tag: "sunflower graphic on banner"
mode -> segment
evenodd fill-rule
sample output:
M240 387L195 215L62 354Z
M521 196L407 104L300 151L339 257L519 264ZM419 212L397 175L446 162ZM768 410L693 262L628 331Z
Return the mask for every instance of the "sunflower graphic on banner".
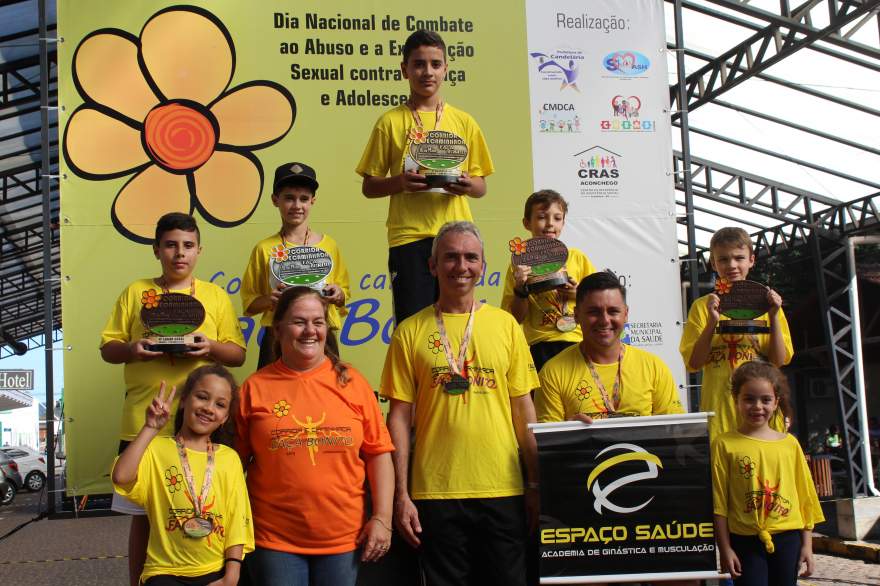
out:
M246 221L257 207L264 181L263 167L253 152L276 143L291 130L296 114L295 100L287 89L272 81L254 80L229 88L236 65L235 43L222 22L209 12L194 6L173 6L151 15L138 36L122 29L98 29L81 40L74 53L72 74L75 87L84 103L73 112L64 131L62 151L72 172L85 179L99 181L131 176L108 205L115 230L135 242L151 243L156 220L167 212L198 212L205 220L218 227L234 227Z

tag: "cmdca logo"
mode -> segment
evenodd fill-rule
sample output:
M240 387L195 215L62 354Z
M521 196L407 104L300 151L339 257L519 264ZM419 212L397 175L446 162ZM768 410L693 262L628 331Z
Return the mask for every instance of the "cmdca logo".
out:
M625 452L608 458L597 465L590 473L587 480L587 487L594 495L594 509L601 515L604 508L614 512L625 514L637 512L646 506L654 499L653 495L641 504L633 507L623 507L616 505L609 500L613 492L622 487L638 481L657 478L659 473L658 469L663 467L659 458L638 445L627 443L619 443L607 447L596 455L596 460L607 453L616 450L626 450ZM645 471L627 475L611 482L603 488L598 479L601 474L619 464L632 461L644 461L647 468Z

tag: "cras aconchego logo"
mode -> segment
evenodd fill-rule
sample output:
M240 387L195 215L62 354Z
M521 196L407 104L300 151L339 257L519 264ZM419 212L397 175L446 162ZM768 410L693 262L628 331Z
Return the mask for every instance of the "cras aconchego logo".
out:
M610 452L622 449L622 453L609 457L597 465L590 473L587 480L587 487L594 495L594 508L598 514L603 515L603 508L617 513L626 514L637 512L652 502L654 497L652 496L638 506L626 507L617 505L610 501L611 495L618 489L638 481L656 479L659 474L659 469L663 467L659 458L637 445L629 443L617 443L605 448L596 455L596 460ZM620 464L633 461L643 461L647 467L645 471L626 475L612 481L604 487L599 483L599 477L604 472Z

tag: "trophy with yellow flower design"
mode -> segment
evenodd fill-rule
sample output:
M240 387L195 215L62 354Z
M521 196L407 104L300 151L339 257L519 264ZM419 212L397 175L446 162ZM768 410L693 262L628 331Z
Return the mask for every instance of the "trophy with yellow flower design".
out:
M279 282L289 286L305 286L322 292L326 285L327 278L334 268L332 258L325 250L311 246L296 246L287 248L284 244L279 244L270 252L270 270L274 283L269 284L274 287Z
M719 312L728 319L720 320L716 328L716 334L765 334L771 332L767 321L756 319L770 310L770 303L768 299L768 287L754 281L745 280L739 281L729 281L719 278L715 285L715 293L720 298Z
M538 293L559 288L568 283L568 276L565 267L568 255L568 250L565 244L558 239L541 237L529 239L524 241L518 237L509 242L512 265L525 265L531 267L531 273L528 278L525 286L527 293Z
M205 310L200 301L193 296L184 293L158 292L152 288L142 293L141 319L146 331L145 335L149 342L147 349L154 352L163 352L171 354L185 353L197 349L192 346L198 339L194 334L203 324L205 317Z
M436 130L426 131L420 128L413 128L409 134L409 146L406 152L404 170L413 171L425 176L427 184L432 191L442 192L444 186L458 181L461 176L461 166L468 156L468 147L461 137L451 132Z

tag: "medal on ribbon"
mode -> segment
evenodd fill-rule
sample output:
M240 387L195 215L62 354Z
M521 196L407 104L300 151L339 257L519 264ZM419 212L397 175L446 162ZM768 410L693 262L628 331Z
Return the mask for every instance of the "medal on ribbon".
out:
M202 489L198 496L195 491L193 476L184 444L181 437L177 435L175 439L177 446L187 490L193 504L194 516L182 523L182 530L187 537L195 539L201 539L211 534L214 528L213 519L206 515L204 508L212 482L214 463L214 452L213 445L209 440L207 446L207 461Z
M582 352L595 384L600 393L609 417L614 415L619 407L621 400L621 368L624 351L622 344L618 357L617 364L617 371L612 391L612 395L610 397L592 361L582 348Z
M434 304L435 319L439 335L451 374L449 379L443 384L445 392L451 395L462 395L469 390L470 382L463 373L467 350L473 331L473 323L475 308L475 301L471 308L467 324L461 342L457 360L453 355L447 334L441 311L438 304Z

